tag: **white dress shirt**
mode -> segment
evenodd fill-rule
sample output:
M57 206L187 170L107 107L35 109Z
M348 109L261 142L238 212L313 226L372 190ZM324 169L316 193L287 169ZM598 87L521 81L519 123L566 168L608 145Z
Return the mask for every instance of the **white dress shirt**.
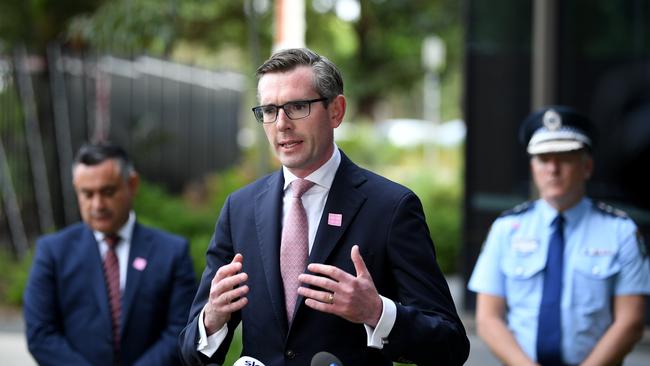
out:
M128 265L129 254L132 235L135 222L135 213L131 211L126 223L120 228L116 234L119 235L120 239L119 243L115 246L116 256L118 257L120 289L122 293L125 287ZM98 244L98 246L102 260L104 259L108 249L108 245L105 240L105 234L98 231L93 231L94 236Z

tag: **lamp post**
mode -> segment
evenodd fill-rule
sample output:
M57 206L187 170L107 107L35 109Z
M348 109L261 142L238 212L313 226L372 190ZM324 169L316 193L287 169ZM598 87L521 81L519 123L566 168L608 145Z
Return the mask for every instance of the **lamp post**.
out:
M436 124L440 123L440 95L439 74L444 66L445 62L446 51L444 43L440 37L432 35L427 37L423 40L422 47L422 62L425 72L423 87L423 119L434 122Z
M305 15L305 0L276 0L275 5L275 12L274 16L275 22L275 29L273 51L277 51L281 49L299 47L305 47L305 41L306 24Z

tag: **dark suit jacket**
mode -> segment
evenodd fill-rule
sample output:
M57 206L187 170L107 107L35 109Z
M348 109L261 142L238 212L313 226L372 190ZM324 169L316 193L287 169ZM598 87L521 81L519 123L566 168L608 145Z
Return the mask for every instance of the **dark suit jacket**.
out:
M241 320L243 328L243 354L256 358L268 366L309 365L312 358L318 351L327 351L337 356L346 366L391 365L391 360L412 361L420 365L462 365L468 356L469 344L464 328L457 314L446 282L435 260L435 253L419 199L408 189L355 165L342 153L342 160L331 187L308 262L332 264L352 274L356 273L350 257L351 247L357 244L380 294L394 300L397 306L397 320L382 351L367 347L367 337L363 325L351 323L339 317L310 309L299 299L291 328L287 323L279 265L283 188L283 176L281 170L263 178L230 195L222 210L215 233L207 253L207 265L190 313L189 323L180 335L181 357L188 366L213 362L222 363L229 346L233 332ZM197 327L198 315L207 300L211 281L219 267L231 261L235 253L243 253L243 271L249 275L249 304L233 315L228 325L229 335L211 359L196 351L199 336ZM329 213L342 214L342 225L328 225Z
M80 223L66 228L59 232L42 237L37 243L36 252L24 297L24 310L27 332L28 348L40 365L100 365L113 366L111 319L101 257L93 234L87 225ZM142 226L136 223L133 230L126 284L122 300L121 345L122 365L179 365L177 339L185 323L196 286L195 274L189 254L187 241L180 237ZM139 271L133 263L138 258L146 259L146 267Z

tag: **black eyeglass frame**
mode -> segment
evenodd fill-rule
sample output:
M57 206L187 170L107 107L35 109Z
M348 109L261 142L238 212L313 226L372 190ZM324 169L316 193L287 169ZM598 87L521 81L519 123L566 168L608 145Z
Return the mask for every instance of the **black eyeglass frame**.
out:
M284 110L287 117L292 120L297 120L307 118L311 113L311 104L318 102L325 102L325 106L329 102L331 98L325 97L315 98L317 99L303 100L296 100L287 102L281 105L270 104L257 106L252 108L252 110L257 121L262 124L267 124L276 123L280 108ZM285 106L290 105L300 104L301 103L306 103L308 108L307 114L304 116L296 118L292 118L286 111ZM275 114L275 118L271 121L267 122L263 120L263 113L262 109L267 107L274 107L276 111Z

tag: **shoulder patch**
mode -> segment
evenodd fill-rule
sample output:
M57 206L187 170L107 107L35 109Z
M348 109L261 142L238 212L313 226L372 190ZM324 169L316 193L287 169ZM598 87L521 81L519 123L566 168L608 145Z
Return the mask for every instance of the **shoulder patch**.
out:
M511 209L505 211L501 213L500 217L515 215L521 214L529 210L534 207L535 203L535 201L527 201L516 206Z
M623 211L605 203L601 201L597 201L599 202L594 202L594 207L599 211L608 215L621 218L629 218L629 217L626 212Z

